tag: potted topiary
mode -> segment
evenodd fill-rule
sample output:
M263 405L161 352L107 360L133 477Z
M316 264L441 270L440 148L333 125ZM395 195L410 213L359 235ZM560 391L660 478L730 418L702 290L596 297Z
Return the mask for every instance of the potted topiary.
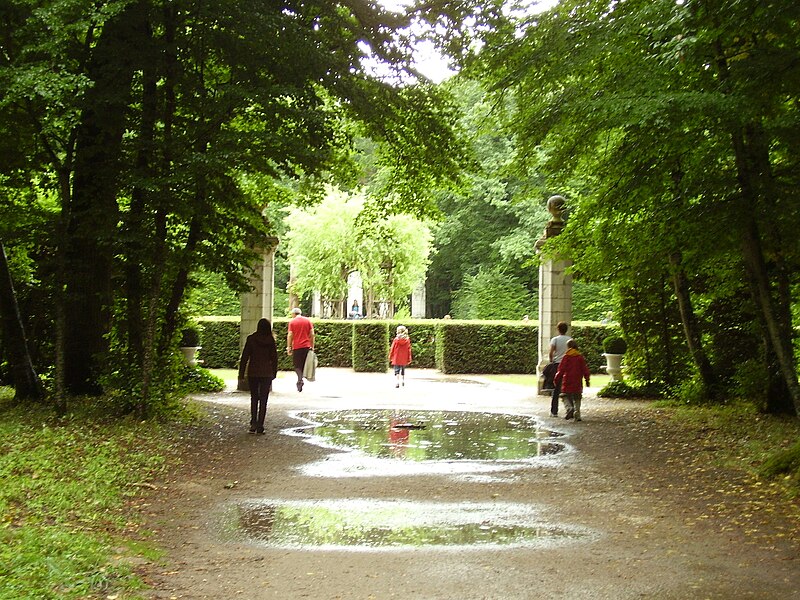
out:
M197 361L196 356L197 352L200 348L200 331L197 325L191 324L187 324L182 330L179 345L180 349L183 354L185 363L190 366L197 366Z
M604 353L603 355L606 359L606 371L610 376L612 381L622 381L622 370L621 365L622 357L627 349L627 343L620 335L613 334L603 339L603 347Z

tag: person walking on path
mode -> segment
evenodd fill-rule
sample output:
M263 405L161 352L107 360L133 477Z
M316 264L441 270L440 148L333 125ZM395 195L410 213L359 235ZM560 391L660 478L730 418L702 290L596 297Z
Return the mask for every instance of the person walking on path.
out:
M302 392L303 386L303 375L306 359L310 350L314 348L315 335L312 322L306 317L302 316L302 310L296 307L291 310L293 317L288 323L287 344L286 350L288 355L291 355L293 360L293 367L297 377L296 387L298 392Z
M566 334L569 325L562 321L557 324L557 329L560 334L550 339L549 350L549 358L552 364L547 367L552 373L556 373L563 358L567 350L567 344L572 338ZM550 412L552 417L558 417L559 401L561 393L561 384L556 382L554 375L552 375L554 383L551 399L551 407Z
M392 342L389 354L389 361L393 368L396 379L396 388L404 385L405 367L412 362L411 344L407 329L404 325L399 325L396 330L396 335Z
M567 342L568 348L559 366L555 381L563 390L565 397L565 406L567 410L565 419L569 420L574 417L576 421L581 421L582 379L585 379L586 386L590 386L590 373L583 355L579 352L577 343L571 339Z
M251 396L251 416L249 434L264 434L264 424L272 381L277 377L278 363L277 348L270 321L265 318L258 320L256 331L247 337L240 359L238 376L240 380L244 379L246 373Z

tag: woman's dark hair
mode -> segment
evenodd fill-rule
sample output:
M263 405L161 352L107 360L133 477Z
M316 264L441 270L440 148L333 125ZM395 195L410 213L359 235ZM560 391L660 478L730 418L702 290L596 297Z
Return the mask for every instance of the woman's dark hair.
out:
M567 341L567 347L573 349L578 349L578 345L573 338Z
M256 333L263 334L271 334L271 324L270 319L262 318L258 321L257 326Z

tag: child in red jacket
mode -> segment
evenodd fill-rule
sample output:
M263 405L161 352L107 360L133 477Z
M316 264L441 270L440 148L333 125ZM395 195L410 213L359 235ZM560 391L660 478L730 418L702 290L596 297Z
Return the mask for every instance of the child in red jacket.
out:
M559 366L558 371L554 379L555 383L562 383L561 390L564 395L564 401L567 412L565 417L568 421L574 417L576 421L581 421L582 379L585 379L586 385L590 386L590 373L584 357L578 350L577 343L573 340L569 340L567 344L568 348Z
M392 365L396 379L396 383L395 387L399 389L401 382L404 387L405 367L411 363L412 356L411 353L411 344L406 327L402 325L397 327L396 336L392 342L389 357L390 364Z

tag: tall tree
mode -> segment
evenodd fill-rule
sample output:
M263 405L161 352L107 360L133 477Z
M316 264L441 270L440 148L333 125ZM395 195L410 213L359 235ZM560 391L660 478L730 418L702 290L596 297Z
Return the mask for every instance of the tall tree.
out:
M570 246L579 272L634 288L642 272L637 265L661 264L681 300L687 346L705 380L713 381L705 360L723 349L702 349L702 303L690 303L691 294L714 298L729 294L731 279L749 282L765 349L766 362L783 383L783 395L773 399L771 410L799 412L800 398L792 342L794 335L789 316L797 287L798 245L790 232L800 224L793 197L798 161L798 68L798 7L776 2L708 0L633 0L617 3L565 0L552 10L495 27L487 36L477 72L498 91L509 92L522 99L508 124L515 133L521 167L537 156L542 169L555 174L554 180L574 184L576 210L560 244Z

